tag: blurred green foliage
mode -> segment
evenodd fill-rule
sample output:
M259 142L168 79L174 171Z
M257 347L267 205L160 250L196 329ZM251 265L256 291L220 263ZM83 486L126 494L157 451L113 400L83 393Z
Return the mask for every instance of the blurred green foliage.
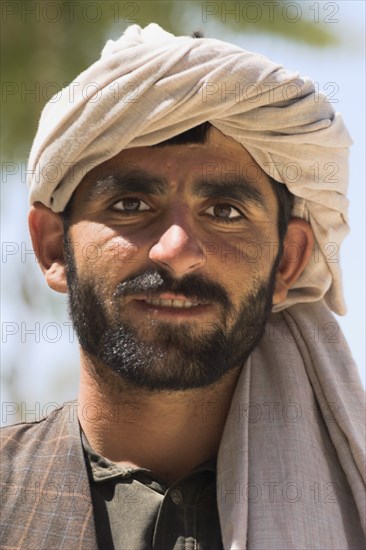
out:
M300 2L291 2L270 0L211 2L177 0L159 1L137 1L41 0L13 1L1 0L2 44L1 72L2 76L2 113L1 146L4 161L18 161L26 158L35 133L40 112L47 101L97 58L107 38L117 38L129 24L135 23L144 26L153 21L174 34L189 34L194 30L203 30L206 36L221 38L223 34L262 33L280 36L317 47L324 47L338 42L331 27L315 12L319 2L314 3L313 13L308 7L306 16Z

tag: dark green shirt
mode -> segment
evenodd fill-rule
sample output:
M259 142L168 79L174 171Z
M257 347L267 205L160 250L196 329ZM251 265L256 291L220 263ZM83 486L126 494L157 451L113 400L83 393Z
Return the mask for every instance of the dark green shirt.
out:
M101 550L223 550L216 499L216 460L212 459L195 468L190 474L169 485L148 469L138 468L123 468L92 451L83 433L83 444L88 466L98 545Z

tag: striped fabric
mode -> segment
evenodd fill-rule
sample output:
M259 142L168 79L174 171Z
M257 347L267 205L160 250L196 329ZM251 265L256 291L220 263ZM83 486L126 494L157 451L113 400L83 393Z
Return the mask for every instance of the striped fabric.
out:
M49 550L53 549L66 550L93 550L97 548L89 483L81 443L76 402L71 402L58 409L41 421L14 425L1 429L2 457L2 482L1 549Z

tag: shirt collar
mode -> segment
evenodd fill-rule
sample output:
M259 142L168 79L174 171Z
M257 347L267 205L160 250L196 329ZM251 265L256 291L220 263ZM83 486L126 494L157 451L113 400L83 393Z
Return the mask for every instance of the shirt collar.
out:
M93 450L90 445L83 430L81 428L81 436L83 448L90 466L93 479L96 482L102 482L116 477L127 478L132 477L135 473L140 472L151 474L152 472L148 469L137 467L125 467L115 463L104 457ZM214 457L196 467L191 473L207 470L214 472L216 471L216 457Z

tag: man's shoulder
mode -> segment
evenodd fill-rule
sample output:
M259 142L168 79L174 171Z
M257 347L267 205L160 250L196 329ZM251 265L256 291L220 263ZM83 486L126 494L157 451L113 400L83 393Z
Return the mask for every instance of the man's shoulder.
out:
M77 411L77 402L71 402L59 407L43 418L30 422L23 422L1 428L0 436L2 448L0 466L0 489L2 509L0 528L0 535L4 548L66 548L79 547L95 549L96 545L93 521L91 498L87 469L84 457ZM83 526L81 534L79 526Z
M77 415L77 402L69 402L54 410L42 419L29 422L23 422L1 428L0 434L1 446L0 477L2 490L5 495L5 499L14 500L22 497L22 488L36 492L35 487L46 487L43 492L48 491L47 487L61 487L65 494L63 487L66 481L71 482L76 478L80 479L80 472L84 467L84 462L79 423Z
M77 401L72 401L64 404L40 419L26 422L20 422L7 426L0 427L0 448L2 456L2 465L6 464L9 460L19 460L22 455L31 455L41 448L48 447L54 445L59 437L64 437L71 436L72 432L68 426L77 423Z

